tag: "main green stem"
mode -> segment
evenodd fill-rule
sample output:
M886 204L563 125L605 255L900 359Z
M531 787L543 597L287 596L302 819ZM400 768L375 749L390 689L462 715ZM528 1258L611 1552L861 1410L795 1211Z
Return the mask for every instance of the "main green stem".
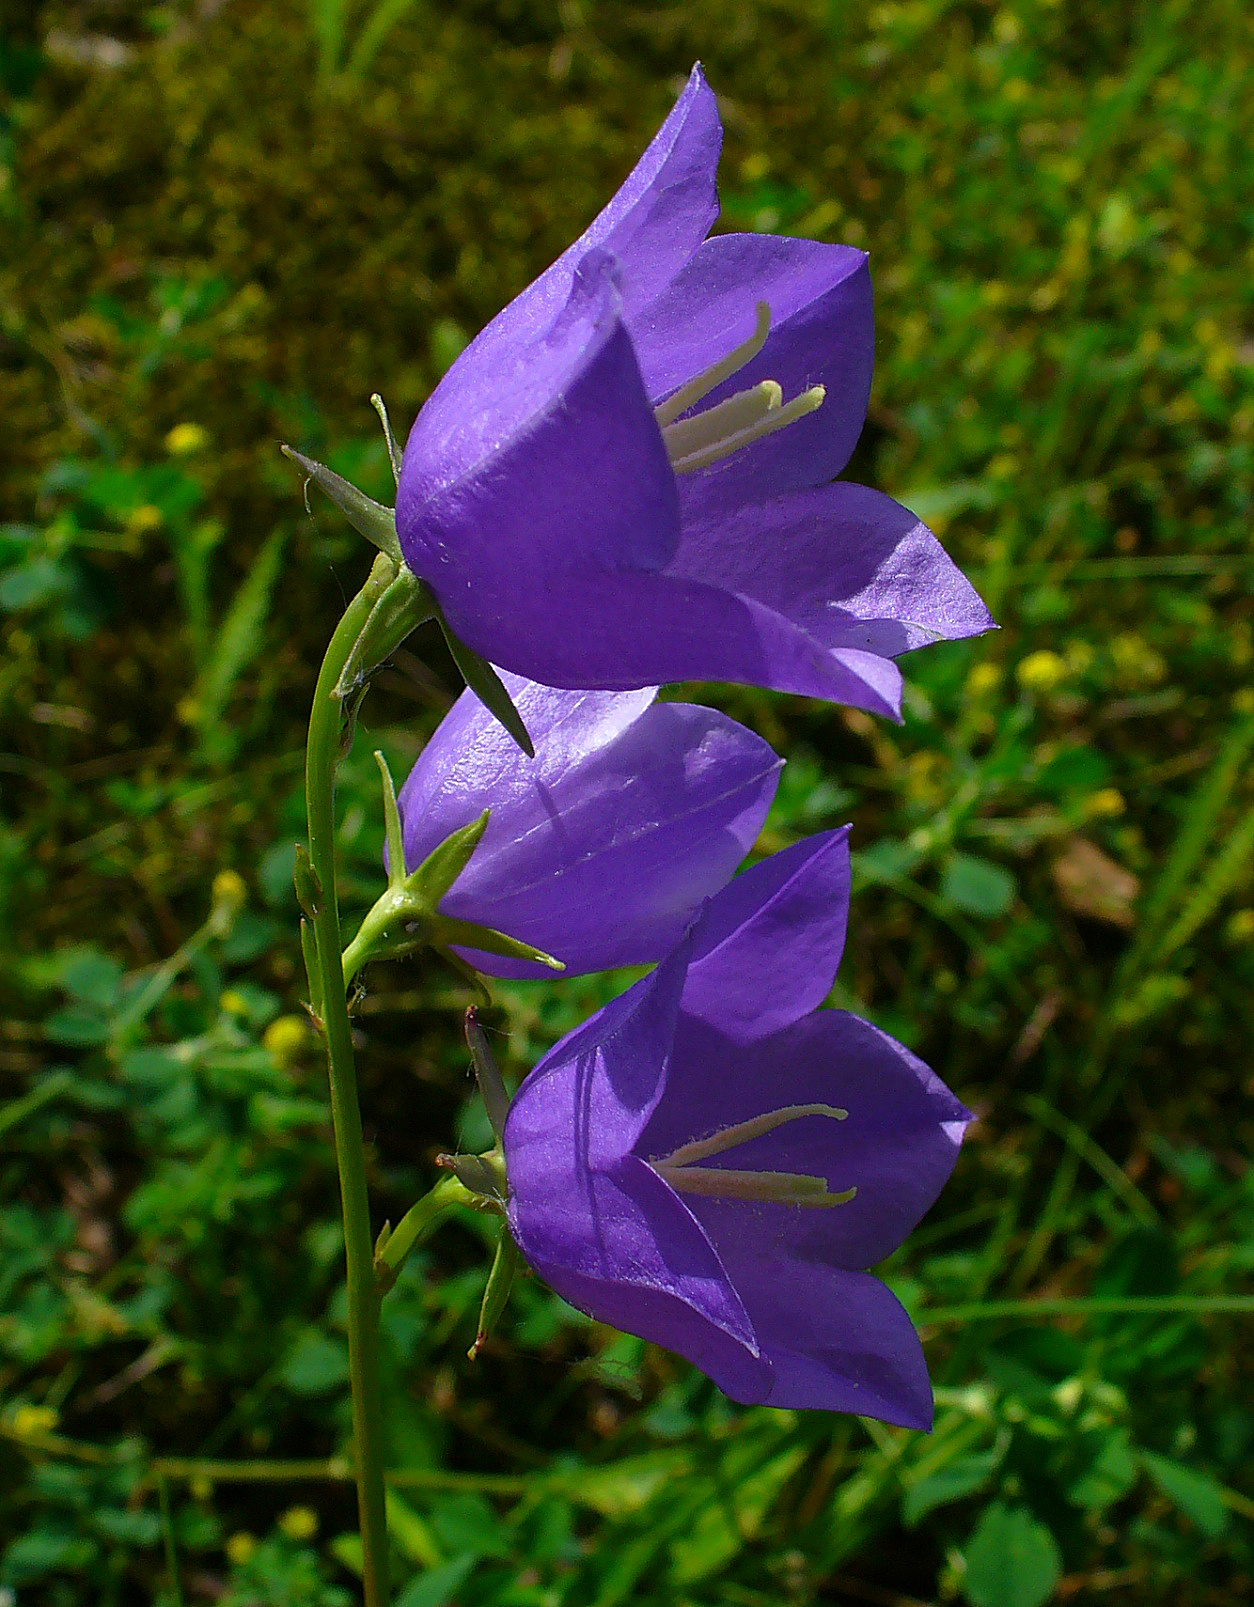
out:
M341 955L341 936L336 885L334 793L335 773L341 754L344 705L334 694L342 671L393 566L380 557L366 583L346 611L331 640L319 674L310 717L306 755L306 801L310 858L322 886L322 898L313 918L328 1065L335 1148L340 1181L346 1255L349 1356L352 1402L355 1478L358 1495L365 1607L387 1607L390 1597L384 1471L383 1427L378 1351L380 1293L374 1271L363 1139Z

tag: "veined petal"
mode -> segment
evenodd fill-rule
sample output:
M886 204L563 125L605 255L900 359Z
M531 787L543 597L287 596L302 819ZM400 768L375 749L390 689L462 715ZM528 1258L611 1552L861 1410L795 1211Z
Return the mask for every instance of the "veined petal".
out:
M861 1019L844 1012L818 1011L769 1037L746 1043L682 1012L667 1078L666 1099L658 1104L638 1143L640 1154L665 1155L714 1129L733 1126L775 1109L822 1104L849 1112L841 1122L812 1114L774 1127L712 1162L759 1172L782 1172L823 1178L832 1193L855 1189L855 1197L838 1209L820 1212L779 1209L771 1213L731 1200L703 1198L689 1202L717 1247L731 1240L763 1239L762 1257L781 1245L805 1260L858 1272L875 1265L895 1251L931 1207L952 1172L970 1114L935 1073L900 1044Z
M892 661L858 649L827 650L786 619L755 601L702 582L640 570L615 572L573 574L539 595L528 613L507 615L494 622L493 647L496 662L542 683L556 687L616 689L699 680L760 686L899 717L901 676Z
M753 331L755 303L766 302L771 312L771 331L760 353L698 405L703 410L766 379L779 382L786 400L818 384L827 388L818 410L694 477L718 479L753 497L827 482L845 467L863 427L870 390L874 340L871 286L866 254L850 247L768 235L720 235L705 242L656 302L627 316L647 389L656 402L705 369Z
M775 1248L763 1258L761 1243L728 1246L730 1274L743 1295L773 1379L765 1404L775 1407L846 1412L917 1430L931 1430L933 1416L932 1391L920 1340L899 1300L877 1279L866 1273L850 1272L815 1264ZM737 1392L738 1379L709 1370L716 1383L734 1399L756 1401Z
M551 584L586 565L661 567L679 540L677 495L673 476L619 311L615 263L605 254L593 253L579 267L569 301L545 340L511 355L508 363L481 373L484 364L455 365L418 417L406 448L397 502L397 531L407 564L432 588L452 629L473 648L508 668L518 668L496 650L501 630L533 630Z
M653 689L630 693L560 692L507 674L504 680L536 747L531 761L469 691L463 694L417 762L399 797L408 865L413 868L443 839L491 807L488 829L465 871L441 904L441 913L506 932L564 960L568 975L657 961L678 942L701 901L726 883L753 844L769 809L782 763L765 742L724 715L692 705L653 703ZM539 967L467 951L467 959L489 974L525 977L549 975Z
M857 648L892 657L938 640L969 637L994 628L991 617L976 592L925 525L900 504L870 488L844 481L774 497L745 498L715 477L698 474L680 480L682 542L667 571L696 579L714 575L729 589L754 598L795 623L827 648Z
M819 1006L827 996L839 965L845 939L850 889L848 827L811 837L765 860L730 882L708 905L692 933L693 950L682 997L682 1015L706 1022L729 1038L744 1041L766 1038ZM710 1108L719 1109L719 1095Z

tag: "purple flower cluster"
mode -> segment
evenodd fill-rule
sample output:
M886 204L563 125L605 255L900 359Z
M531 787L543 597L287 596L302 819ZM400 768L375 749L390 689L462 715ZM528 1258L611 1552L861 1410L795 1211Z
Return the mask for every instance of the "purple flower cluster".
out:
M662 683L721 679L899 715L902 653L992 628L986 608L928 530L881 493L839 480L865 420L874 344L867 258L851 248L762 235L710 235L721 132L713 96L698 69L628 181L584 234L469 345L422 410L404 450L395 523L402 551L455 638L496 667L536 749L526 757L470 690L461 697L399 795L403 854L410 871L488 808L489 825L438 913L512 936L563 961L569 974L650 964L653 971L557 1044L522 1084L503 1127L508 1230L528 1263L576 1308L686 1356L739 1402L848 1411L918 1428L931 1424L931 1392L919 1341L901 1305L868 1270L892 1253L931 1205L952 1169L969 1114L936 1075L899 1044L856 1016L823 1008L844 946L849 894L848 829L804 840L736 876L769 811L781 763L763 741L721 714L655 697ZM496 976L539 976L539 967L463 948L463 959Z

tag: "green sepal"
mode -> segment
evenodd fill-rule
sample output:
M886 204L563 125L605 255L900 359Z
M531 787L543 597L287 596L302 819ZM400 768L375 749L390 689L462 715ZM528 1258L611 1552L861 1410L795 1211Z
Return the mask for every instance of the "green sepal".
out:
M317 941L311 920L302 919L300 925L300 941L309 990L309 1010L320 1031L323 1024L323 1001L317 953Z
M294 852L293 884L299 907L310 922L314 921L322 909L324 893L320 879L304 844L297 843Z
M483 837L490 819L490 810L485 809L478 818L453 833L435 848L419 866L404 879L406 888L429 909L436 909L467 865Z
M377 393L373 393L370 398L371 404L379 418L385 437L394 483L399 485L402 463L402 451L393 433L387 409L382 397Z
M466 1202L476 1209L487 1211L503 1211L507 1195L503 1158L498 1149L484 1154L469 1155L453 1153L442 1153L436 1157L436 1165L452 1174L472 1198Z
M412 631L435 615L435 604L424 584L403 565L375 604L342 670L334 694L343 700L351 698L364 683L365 679L396 650Z
M381 750L375 750L373 755L381 775L386 847L388 860L387 875L389 888L401 887L406 880L402 825L400 819L394 782L385 757Z
M280 449L291 460L320 488L345 516L353 527L400 568L403 563L396 531L394 511L376 502L333 471L283 444Z
M524 723L494 667L455 636L438 610L436 614L455 664L467 685L489 711L504 727L527 757L535 758L535 749Z
M471 923L445 917L437 912L431 919L429 942L441 947L456 946L494 955L538 964L554 971L561 972L565 970L565 963L542 951L500 932Z
M495 1255L485 1288L475 1340L467 1353L469 1360L474 1361L504 1311L517 1273L522 1263L520 1254L507 1227L503 1223L498 1239Z
M493 1131L498 1140L502 1140L504 1128L510 1105L510 1097L485 1032L472 1005L466 1009L464 1029L475 1075Z

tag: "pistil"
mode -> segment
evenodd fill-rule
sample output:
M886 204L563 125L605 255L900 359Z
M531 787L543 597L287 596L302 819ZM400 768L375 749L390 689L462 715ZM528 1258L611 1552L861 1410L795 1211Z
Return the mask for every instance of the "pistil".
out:
M744 1144L787 1123L807 1117L823 1117L836 1120L846 1120L848 1111L824 1103L787 1106L730 1126L700 1140L694 1140L651 1162L655 1171L676 1191L706 1197L771 1203L820 1210L848 1203L856 1194L856 1188L835 1192L829 1190L826 1179L816 1175L703 1166L696 1164Z
M770 311L767 303L757 303L755 310L754 335L680 388L654 410L675 474L684 474L705 468L784 428L820 407L826 395L824 386L813 386L784 404L781 385L771 379L758 383L703 411L686 418L680 417L747 365L764 347L770 331Z

